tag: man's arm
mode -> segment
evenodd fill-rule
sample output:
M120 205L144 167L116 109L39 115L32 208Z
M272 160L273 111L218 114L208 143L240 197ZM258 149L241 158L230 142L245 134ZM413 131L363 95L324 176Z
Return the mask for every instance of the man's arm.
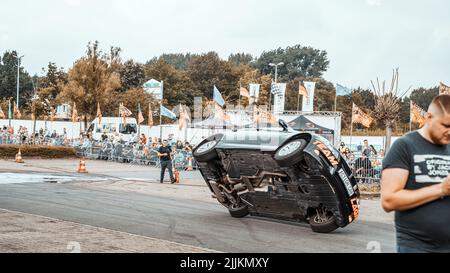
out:
M405 210L412 209L440 198L446 196L450 195L450 175L446 177L442 183L436 184L416 190L410 190L404 189L409 175L409 171L401 168L390 168L385 170L382 172L381 187L381 200L383 209L387 212L390 212L396 210Z

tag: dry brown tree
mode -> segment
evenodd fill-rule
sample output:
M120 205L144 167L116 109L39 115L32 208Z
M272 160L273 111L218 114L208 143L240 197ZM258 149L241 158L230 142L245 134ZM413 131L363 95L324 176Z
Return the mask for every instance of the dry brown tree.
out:
M377 77L377 83L376 87L373 81L371 81L372 86L375 94L375 100L376 100L374 108L372 112L373 117L384 124L386 130L386 134L385 151L387 152L391 144L391 139L393 130L395 123L399 120L400 116L401 104L401 98L409 91L411 87L410 87L404 92L399 91L398 85L399 81L399 77L398 68L393 71L390 87L386 89L386 81L383 81L381 85Z

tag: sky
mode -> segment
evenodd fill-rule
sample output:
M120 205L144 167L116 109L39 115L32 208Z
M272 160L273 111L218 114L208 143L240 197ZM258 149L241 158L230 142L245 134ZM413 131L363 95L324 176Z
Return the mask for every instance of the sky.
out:
M400 89L437 86L441 81L450 85L450 0L309 0L158 0L1 0L0 31L0 53L9 50L17 50L24 55L22 63L28 73L42 75L42 67L46 67L49 61L54 62L60 67L69 68L85 53L88 42L98 40L102 49L106 50L111 46L121 47L123 60L131 58L142 63L163 53L201 53L216 51L224 60L232 53L243 52L258 56L264 51L300 44L327 51L330 65L324 76L326 80L352 88L370 88L370 81L378 78L389 82L394 68L399 68Z

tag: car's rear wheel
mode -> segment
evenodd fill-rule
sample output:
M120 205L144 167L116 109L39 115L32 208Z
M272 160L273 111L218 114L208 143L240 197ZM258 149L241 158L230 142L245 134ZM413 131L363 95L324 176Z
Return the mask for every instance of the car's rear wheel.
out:
M246 205L242 206L239 206L239 207L233 204L229 206L228 209L231 216L237 218L242 218L248 215L249 213L248 207Z
M281 147L275 152L274 159L281 167L285 167L294 165L302 160L304 156L303 151L307 144L307 141L303 139L295 139L285 144Z
M324 209L316 209L314 213L310 215L309 223L311 228L314 232L321 233L329 233L335 230L339 227L336 222L336 219L332 212L328 211Z

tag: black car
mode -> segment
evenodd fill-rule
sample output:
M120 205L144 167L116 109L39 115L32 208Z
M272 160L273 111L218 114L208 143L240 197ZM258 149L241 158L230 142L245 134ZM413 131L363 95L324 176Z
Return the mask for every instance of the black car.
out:
M355 220L358 216L359 208L359 191L356 180L346 162L339 152L324 138L318 135L290 130L284 122L279 121L283 128L247 129L216 134L205 139L194 148L193 154L198 164L199 169L214 197L227 208L233 217L243 217L249 214L259 216L294 221L308 221L313 231L323 233L328 233L340 227L344 227Z

